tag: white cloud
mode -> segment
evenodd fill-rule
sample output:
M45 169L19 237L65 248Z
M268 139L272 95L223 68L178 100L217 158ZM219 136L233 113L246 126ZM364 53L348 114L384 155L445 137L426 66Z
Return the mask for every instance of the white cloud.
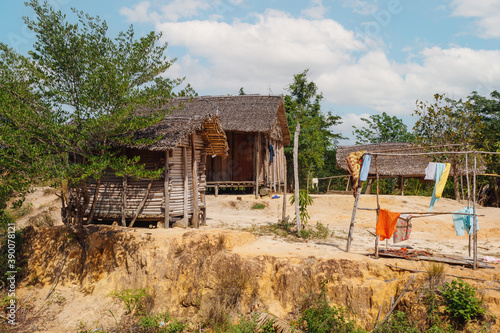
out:
M500 30L498 27L498 22L500 22L500 0L483 0L479 1L473 0L452 0L451 5L453 9L453 15L456 16L476 19L477 28L478 28L477 34L481 37L486 38L500 38Z
M349 7L353 9L353 11L359 14L366 15L370 15L376 12L379 8L376 0L367 1L357 0L339 0L342 6L345 7Z
M177 77L185 76L195 89L205 94L236 94L239 88L243 86L247 93L274 94L286 93L285 88L291 83L293 74L301 73L305 69L310 68L310 77L323 93L326 102L335 105L334 113L344 113L341 106L358 107L363 110L384 111L391 115L403 116L411 114L417 99L430 100L435 93L446 93L453 98L466 97L471 91L476 90L483 94L488 94L500 85L500 51L478 50L458 47L450 48L421 48L412 50L413 56L402 63L390 60L383 49L356 39L353 31L347 30L338 23L330 19L312 20L294 17L282 11L269 10L255 16L254 23L235 21L231 23L207 21L166 22L157 24L156 29L163 32L163 38L172 46L186 47L188 55L181 57L168 74ZM351 131L353 114L349 124L345 118L343 131Z
M239 5L245 0L235 0L223 3L221 0L213 0L209 1L201 0L175 0L171 1L167 4L162 4L157 0L152 3L149 1L143 1L131 8L124 7L120 9L120 14L125 15L130 22L147 22L174 21L184 18L191 18L199 15L204 11L211 10L217 13L232 8L231 6Z
M305 9L302 11L302 15L309 17L313 19L322 19L327 11L327 8L323 5L323 1L321 0L312 0L311 6L309 8Z

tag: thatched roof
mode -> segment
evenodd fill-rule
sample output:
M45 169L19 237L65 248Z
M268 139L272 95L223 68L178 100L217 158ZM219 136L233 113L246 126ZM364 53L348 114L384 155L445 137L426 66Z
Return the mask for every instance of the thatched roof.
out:
M290 137L282 95L271 95L267 96L259 95L240 95L238 96L202 96L191 98L178 98L171 103L177 108L172 115L177 116L181 115L190 117L196 115L202 115L208 113L219 115L222 127L227 132L233 131L242 132L256 132L271 133L273 126L277 123L281 129L284 145L290 144Z
M135 139L152 139L160 137L160 139L149 145L134 146L134 148L156 151L163 151L173 149L179 145L188 135L199 132L208 146L209 152L214 155L223 156L227 156L228 150L227 138L220 124L219 118L215 115L208 113L203 115L182 116L170 115L166 116L162 121L150 127L136 132L134 136Z
M426 168L429 162L437 160L430 155L408 156L387 156L379 155L377 158L377 168L380 176L391 176L395 177L399 176L410 177L424 177ZM409 143L399 143L384 143L338 146L337 151L337 166L347 171L345 160L349 153L366 150L369 153L388 153L401 154L424 153L429 151L417 145ZM372 156L372 161L370 167L369 175L375 175L376 173L374 158ZM465 174L465 166L458 167L457 174ZM480 172L485 170L484 163L480 163L478 168ZM472 173L471 164L469 164L469 173ZM454 170L452 169L449 175L455 175ZM446 160L441 161L446 163Z

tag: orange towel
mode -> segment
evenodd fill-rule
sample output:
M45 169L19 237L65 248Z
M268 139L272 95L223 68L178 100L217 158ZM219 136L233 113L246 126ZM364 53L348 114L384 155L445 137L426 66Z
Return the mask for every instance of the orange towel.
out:
M401 213L390 212L390 211L384 209L380 209L376 229L376 234L380 235L380 240L388 239L392 236L394 231L396 227L397 221Z

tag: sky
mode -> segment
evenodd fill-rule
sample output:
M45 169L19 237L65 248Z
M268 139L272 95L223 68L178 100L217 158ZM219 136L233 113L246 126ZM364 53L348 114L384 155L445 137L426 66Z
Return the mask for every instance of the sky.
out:
M99 0L49 0L51 5L74 19L70 12L72 7L100 17L108 23L111 37L133 25L137 36L145 35L151 31L161 32L163 41L168 43L167 56L178 59L165 75L172 78L185 77L185 82L191 84L199 95L236 95L242 86L247 94L286 94L294 75L309 69L309 80L314 81L323 95L322 110L342 117L342 123L332 130L349 138L339 144L353 144L352 126L363 127L361 117L384 113L401 118L410 129L416 120L411 116L416 100L431 101L436 92L455 99L465 98L474 90L487 97L494 90L500 89L500 0L308 0L301 1L279 0ZM35 41L34 35L26 29L22 17L34 17L33 12L20 0L3 0L0 15L0 41L8 44L22 53L26 53Z

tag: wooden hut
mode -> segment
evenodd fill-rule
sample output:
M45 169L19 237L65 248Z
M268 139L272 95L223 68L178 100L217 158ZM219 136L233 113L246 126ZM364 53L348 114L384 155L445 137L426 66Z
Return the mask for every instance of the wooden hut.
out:
M379 176L386 177L425 178L425 169L430 161L436 161L435 156L431 155L420 155L418 156L402 155L396 156L377 156L377 167ZM390 143L363 144L355 145L337 146L337 166L347 171L345 160L350 153L360 151L365 151L368 153L383 153L406 154L426 153L430 152L428 148L411 143L390 142ZM456 168L451 168L450 172L450 176L461 175L466 175L466 170L465 165L461 161ZM375 164L373 158L370 166L369 175L376 175ZM485 163L481 159L478 164L478 170L483 173L485 169ZM472 174L472 164L469 160L469 174ZM443 151L448 149L438 147L433 150ZM450 159L449 155L445 157L443 163Z
M226 132L229 148L228 158L212 155L207 160L207 185L216 188L216 194L219 187L253 187L257 196L259 188L263 186L273 190L278 190L285 180L286 166L284 147L290 144L290 134L287 123L285 110L282 96L241 95L239 96L203 96L190 99L179 99L175 101L176 106L180 106L184 115L199 115L211 112L219 116L223 130Z
M228 148L226 136L220 124L219 118L213 113L187 116L176 109L172 114L164 118L160 123L136 133L137 138L161 138L153 144L145 146L124 147L122 152L129 157L140 156L139 163L145 164L146 169L152 170L164 167L165 171L160 179L152 181L148 179L135 179L131 177L119 177L112 174L101 180L95 206L94 218L121 221L122 225L133 225L136 220L151 221L162 221L167 228L170 222L183 218L191 219L196 227L201 214L202 224L206 218L205 194L206 184L206 166L207 156L227 156ZM94 181L89 187L91 204L98 184ZM92 209L90 204L86 213L88 218Z

